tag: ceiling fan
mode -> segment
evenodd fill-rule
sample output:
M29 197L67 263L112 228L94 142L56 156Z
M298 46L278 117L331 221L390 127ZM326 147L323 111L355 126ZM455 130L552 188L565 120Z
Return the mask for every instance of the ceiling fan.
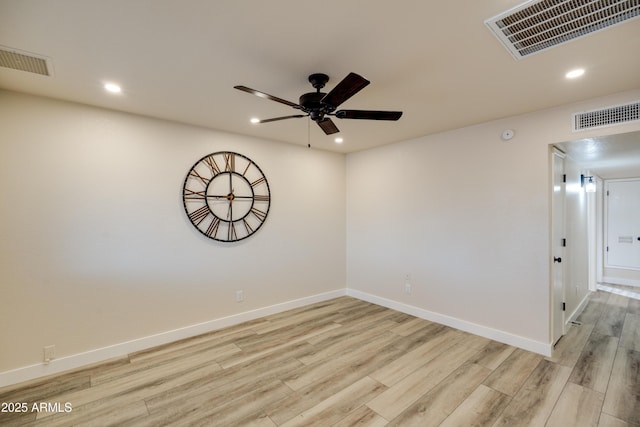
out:
M321 129L328 135L340 132L329 116L346 119L384 120L397 121L402 115L401 111L351 110L335 110L339 106L369 84L371 82L354 72L350 73L327 94L320 91L329 80L329 76L322 73L311 74L308 79L317 92L308 92L300 96L298 104L242 85L234 86L234 88L257 96L287 105L304 113L261 120L256 123L265 123L293 118L309 117L318 124Z

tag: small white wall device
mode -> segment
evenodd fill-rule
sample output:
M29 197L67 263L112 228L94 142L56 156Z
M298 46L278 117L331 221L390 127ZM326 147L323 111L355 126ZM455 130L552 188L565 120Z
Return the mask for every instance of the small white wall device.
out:
M507 129L503 131L501 137L503 140L508 141L512 139L514 135L514 131L510 129Z

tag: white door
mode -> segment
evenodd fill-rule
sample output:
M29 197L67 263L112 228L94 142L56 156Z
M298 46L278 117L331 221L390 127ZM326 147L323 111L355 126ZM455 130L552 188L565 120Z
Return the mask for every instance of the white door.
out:
M564 266L563 261L565 242L565 193L564 154L554 149L553 158L553 185L552 208L552 230L551 237L552 241L551 248L552 255L551 264L552 288L552 342L555 343L564 335L564 326L565 322L564 313Z
M633 180L618 180L606 182L607 223L606 251L607 268L640 269L640 179Z

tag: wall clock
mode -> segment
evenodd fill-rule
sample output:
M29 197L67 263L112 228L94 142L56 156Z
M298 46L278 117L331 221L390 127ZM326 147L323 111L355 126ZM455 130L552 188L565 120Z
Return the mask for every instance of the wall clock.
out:
M266 220L270 205L270 190L266 177L256 163L244 155L227 151L222 151L210 154L198 160L188 172L183 185L183 198L184 208L190 221L202 234L216 241L231 242L242 240L254 234Z

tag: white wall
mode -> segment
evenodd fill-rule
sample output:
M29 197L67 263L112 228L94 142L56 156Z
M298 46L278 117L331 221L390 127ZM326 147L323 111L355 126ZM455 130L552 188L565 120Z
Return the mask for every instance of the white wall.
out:
M640 271L636 270L605 267L604 270L603 282L606 283L624 285L629 286L640 287Z
M540 352L550 352L550 282L549 278L550 182L548 144L599 135L626 132L640 128L638 124L582 132L578 135L571 133L571 113L637 100L640 90L607 97L419 138L347 156L347 286L355 295L450 323L462 328ZM515 137L507 143L499 137L503 129L515 129ZM403 294L406 273L410 275L412 295Z
M0 373L42 363L42 347L54 343L58 360L153 335L262 308L345 289L345 155L230 134L143 117L2 91L0 95L0 348ZM272 198L271 209L265 224L250 238L235 244L218 243L201 235L187 220L182 205L182 184L188 170L202 155L223 150L235 151L252 158L269 179ZM245 302L235 303L235 290L244 289Z

